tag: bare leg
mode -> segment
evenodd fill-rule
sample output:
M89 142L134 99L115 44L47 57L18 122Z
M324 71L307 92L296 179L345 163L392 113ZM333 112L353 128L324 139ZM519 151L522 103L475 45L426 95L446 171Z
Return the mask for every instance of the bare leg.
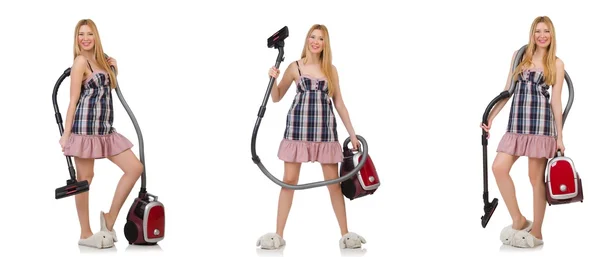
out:
M282 187L280 193L278 205L276 233L283 238L283 234L284 230L291 208L293 200L294 190L288 189ZM299 174L301 166L301 163L292 163L284 162L284 173L283 182L287 184L297 185L299 179Z
M525 228L527 220L522 214L519 208L516 196L515 187L512 179L509 174L512 167L518 158L517 156L513 156L502 152L498 152L493 164L492 168L499 190L511 216L513 223L512 228L519 230Z
M341 236L343 236L348 233L347 218L344 198L341 189L341 185L338 183L327 186L329 191L331 203L338 222L340 228ZM335 179L339 177L338 172L338 164L322 164L323 174L325 180L330 180Z
M143 165L134 154L131 150L127 150L122 153L108 158L111 161L117 165L124 173L117 186L109 212L105 214L106 225L109 231L112 231L119 213L124 203L138 179L143 171Z
M74 196L79 220L81 229L80 239L85 239L93 235L90 225L89 216L89 190L88 192L80 193ZM75 156L74 160L77 171L77 180L80 181L87 180L91 187L92 180L94 176L94 159L84 159L76 157Z
M534 216L532 229L530 233L538 239L542 240L542 225L545 213L546 207L546 200L545 189L544 176L547 163L547 159L543 158L529 158L529 175L530 181L532 185L533 191L533 196Z

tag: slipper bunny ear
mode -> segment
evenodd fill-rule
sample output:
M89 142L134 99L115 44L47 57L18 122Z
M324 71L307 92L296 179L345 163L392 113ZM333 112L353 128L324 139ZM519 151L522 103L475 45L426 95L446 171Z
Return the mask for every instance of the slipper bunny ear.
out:
M346 248L345 240L344 239L346 238L342 237L339 241L339 247L342 249Z
M261 238L258 238L256 242L256 245L257 247L261 245Z
M281 246L281 242L278 237L275 237L271 240L273 240L273 243L275 248L279 248Z
M533 247L535 246L534 241L534 237L531 235L530 235L526 237L526 242L529 247Z
M361 243L365 244L366 243L367 243L366 239L359 235L358 236L359 240L360 238Z
M103 235L94 235L91 237L96 237L92 239L94 239L95 244L98 249L102 249L103 247Z

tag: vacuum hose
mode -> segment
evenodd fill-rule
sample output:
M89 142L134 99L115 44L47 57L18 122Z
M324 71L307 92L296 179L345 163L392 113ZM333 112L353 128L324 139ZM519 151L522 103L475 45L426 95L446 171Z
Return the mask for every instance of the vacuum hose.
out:
M146 169L144 149L144 144L141 129L133 112L127 103L120 89L118 81L115 81L116 85L115 90L118 97L123 106L131 120L134 126L137 135L139 147L139 157L143 167L143 171L141 175L141 182L140 197L143 197L144 194L146 194ZM115 72L115 68L111 65L111 69ZM104 54L105 58L110 57L106 54Z
M488 133L482 128L483 163L483 187L484 215L481 217L482 227L485 228L492 216L498 204L498 199L494 198L491 202L489 201L488 182L488 167L487 158ZM503 99L510 98L514 92L518 81L515 81L513 76L511 74L511 83L509 89L502 92L491 101L486 108L482 120L483 124L487 125L490 113L494 106ZM565 71L564 78L568 86L569 96L562 117L562 121L563 127L573 103L574 97L574 91L571 79L568 73ZM518 51L513 62L512 71L514 72L522 59L524 53L527 48L526 44L518 50Z
M366 162L368 158L361 158L361 159L354 169L345 175L335 179L296 185L288 184L278 179L270 173L262 163L256 152L256 144L257 136L261 121L264 116L266 109L266 107L275 79L276 78L270 77L267 89L258 113L252 136L251 143L252 160L268 178L278 185L285 188L295 190L300 190L340 183L353 177L363 166ZM278 55L276 60L275 67L278 68L284 59L284 40L289 36L287 25L267 39L268 48L276 48L278 51ZM363 149L362 155L367 156L368 154L368 146L366 141L362 136L356 135L361 144Z

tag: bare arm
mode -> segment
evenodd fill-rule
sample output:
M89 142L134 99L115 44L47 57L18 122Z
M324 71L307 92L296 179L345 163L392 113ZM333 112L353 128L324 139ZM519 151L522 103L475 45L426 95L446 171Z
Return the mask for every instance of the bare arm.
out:
M558 140L562 140L562 130L563 126L562 121L562 105L561 96L564 79L565 72L564 68L564 64L561 59L557 59L556 64L556 79L555 83L552 87L552 91L551 106L557 130Z
M85 74L86 68L86 62L85 57L81 56L75 57L75 59L70 72L71 81L70 86L70 100L68 108L66 117L64 135L70 135L72 127L75 110L79 100L81 88L81 84Z
M355 137L356 135L352 124L349 115L349 113L346 107L341 94L339 79L336 67L333 65L333 80L337 83L337 87L332 98L333 98L333 102L336 109L345 127L348 132L350 137Z
M490 122L496 117L506 104L508 102L509 98L508 98L500 100L496 105L495 105L490 114L489 117L488 123L492 123ZM513 54L511 62L511 67L510 65L509 71L504 89L505 91L509 89L511 85L513 71L512 70L513 66L515 62L517 52L516 50Z
M271 93L272 101L275 102L279 102L284 96L288 90L294 80L294 74L295 70L292 68L296 66L294 62L289 65L288 66L283 75L282 80L278 83L277 84L277 79L275 78L273 86Z

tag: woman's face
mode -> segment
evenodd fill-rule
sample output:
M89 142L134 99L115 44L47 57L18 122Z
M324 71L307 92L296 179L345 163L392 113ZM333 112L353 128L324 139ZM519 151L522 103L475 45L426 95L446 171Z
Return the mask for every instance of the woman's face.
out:
M542 47L544 48L548 47L552 40L550 30L546 23L542 22L541 22L536 25L536 26L534 34L534 39L535 43L538 47Z
M324 40L322 31L317 29L312 31L308 39L308 46L312 54L320 54L323 49Z
M78 36L78 42L81 49L85 51L90 51L95 48L94 47L94 43L95 43L94 39L94 35L91 29L88 25L84 25L80 27L80 28Z

